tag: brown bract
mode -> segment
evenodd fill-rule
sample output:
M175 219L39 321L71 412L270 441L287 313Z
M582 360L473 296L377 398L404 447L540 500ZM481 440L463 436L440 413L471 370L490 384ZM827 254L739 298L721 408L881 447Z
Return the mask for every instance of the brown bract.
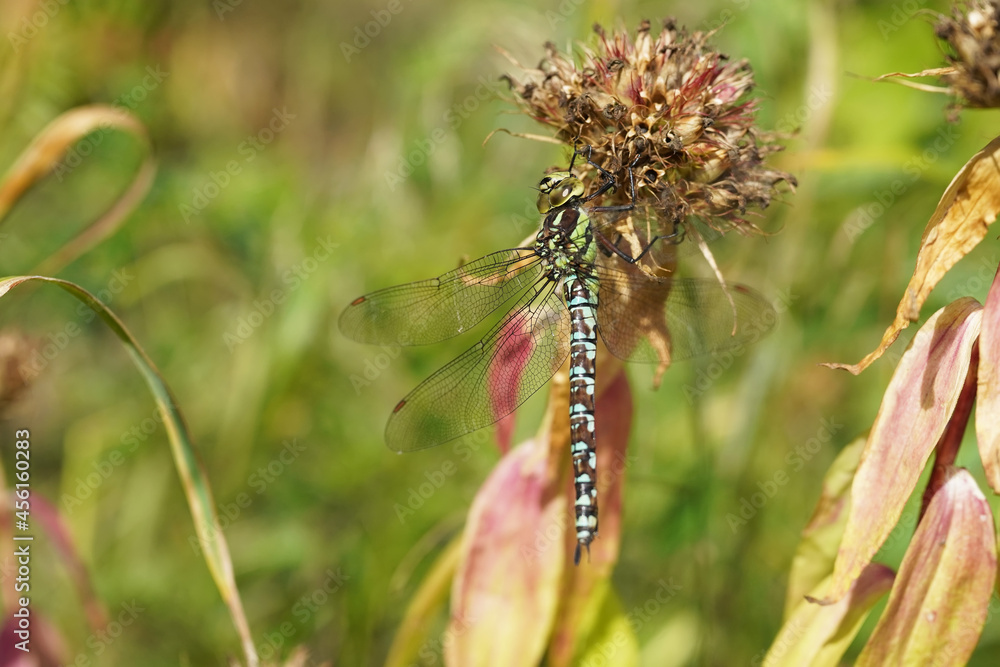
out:
M628 183L628 167L636 161L637 205L652 208L668 233L690 216L696 216L722 232L737 229L745 233L760 231L745 216L748 207L767 208L778 182L796 183L789 174L763 166L763 157L781 149L774 134L759 131L753 124L757 101L747 97L755 82L747 60L733 62L707 45L712 32L688 32L667 19L657 36L652 34L649 21L644 21L633 36L622 30L608 35L600 25L594 27L599 39L594 47L582 46L580 62L547 43L546 54L537 68L527 68L512 60L521 71L506 77L523 112L555 131L556 140L571 147L592 146L594 161L613 173L618 184ZM589 171L591 192L601 183L591 166L578 164L582 173ZM627 188L619 187L609 202L628 202Z

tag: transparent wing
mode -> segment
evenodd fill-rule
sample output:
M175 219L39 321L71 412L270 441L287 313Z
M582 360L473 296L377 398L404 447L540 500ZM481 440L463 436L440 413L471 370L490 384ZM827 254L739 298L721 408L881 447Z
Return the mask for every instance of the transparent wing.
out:
M529 249L512 249L492 253L435 278L383 289L358 298L345 309L339 319L340 330L349 338L364 343L411 345L434 343L454 336L474 326L512 297L536 282L540 275L539 258Z
M657 236L662 236L648 253L649 262L654 265L670 265L674 259L700 253L701 249L695 239L699 238L708 245L725 236L723 231L695 216L669 222L649 206L637 206L633 211L614 213L594 212L591 217L594 228L625 252L633 256L648 244L649 240ZM631 236L634 244L620 236Z
M555 283L542 278L537 289L525 295L511 312L478 343L419 385L396 406L386 426L386 442L391 449L402 452L418 450L451 440L489 425L509 414L547 382L563 363L569 351L570 325L568 310L557 293Z
M598 264L595 275L599 284L597 318L602 338L612 354L626 360L653 363L661 361L663 345L668 346L670 359L679 360L731 350L752 344L769 332L777 322L777 314L770 302L761 294L746 286L735 284L722 285L713 280L656 278L622 262L622 268Z

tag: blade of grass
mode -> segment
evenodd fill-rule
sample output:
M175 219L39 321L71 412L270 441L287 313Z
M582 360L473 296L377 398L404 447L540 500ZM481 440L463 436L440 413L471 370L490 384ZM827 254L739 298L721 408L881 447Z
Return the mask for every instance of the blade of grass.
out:
M54 119L34 138L0 180L0 223L4 219L17 202L28 190L58 167L68 152L78 141L95 132L122 131L133 135L147 150L147 156L127 188L108 209L33 269L39 273L53 274L112 234L143 199L152 184L156 168L145 126L133 115L119 107L104 105L90 105L75 108L65 112Z
M258 659L235 581L230 554L218 520L208 480L175 400L152 361L117 316L93 295L83 288L71 282L45 276L17 276L0 279L0 297L4 296L12 289L26 282L51 283L61 288L94 310L122 342L150 390L162 416L174 458L208 568L227 606L241 641L248 666L257 667Z

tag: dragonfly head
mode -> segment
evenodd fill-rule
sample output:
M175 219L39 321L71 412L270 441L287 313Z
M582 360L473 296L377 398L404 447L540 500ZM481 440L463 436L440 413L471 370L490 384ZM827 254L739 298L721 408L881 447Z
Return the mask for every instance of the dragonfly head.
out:
M551 210L565 205L570 202L583 196L584 192L584 184L569 172L561 171L549 174L543 177L539 184L539 195L537 201L537 207L540 213L546 214Z

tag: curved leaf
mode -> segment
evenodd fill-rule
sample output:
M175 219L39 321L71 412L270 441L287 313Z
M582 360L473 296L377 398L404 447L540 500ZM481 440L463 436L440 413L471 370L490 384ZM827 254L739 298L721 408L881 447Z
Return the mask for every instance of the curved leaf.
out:
M822 580L831 574L841 540L846 526L850 503L850 489L866 439L861 437L842 450L824 477L821 495L813 515L805 529L793 559L786 598L784 619L788 620L795 609L799 607L806 595L817 588Z
M902 357L885 394L851 488L851 508L843 540L838 552L833 581L826 603L839 600L876 553L898 520L931 453L943 434L964 386L969 367L972 348L978 338L981 320L981 306L973 299L967 297L958 300L935 313L921 328Z
M112 129L132 133L148 150L149 139L144 126L136 117L120 107L104 105L91 105L75 108L63 113L47 125L25 149L0 181L0 223L27 190L58 167L69 149L78 141L93 132ZM129 186L107 210L38 266L35 270L39 273L54 273L112 234L143 198L151 186L156 169L151 150Z
M942 196L924 231L914 271L903 297L898 306L894 322L887 328L878 347L855 365L839 364L825 364L830 367L844 369L854 374L858 374L879 358L896 339L900 332L918 319L920 310L930 292L948 270L975 247L986 235L989 227L1000 212L1000 137L997 137L970 159L954 178Z
M870 639L858 659L857 665L965 664L975 648L986 619L995 579L997 562L996 539L991 508L970 474L962 469L953 469L948 480L933 497L905 555L884 612Z
M229 611L240 638L248 665L252 667L259 663L234 577L228 546L219 523L208 481L176 402L155 366L117 316L87 290L71 282L44 276L16 276L0 280L0 298L16 287L27 282L49 283L58 286L94 310L122 342L150 390L162 416L174 459L191 512L205 560Z
M836 604L821 606L804 599L796 607L773 642L763 662L764 667L798 667L803 664L812 667L836 667L841 664L841 659L874 605L891 586L894 574L890 568L873 562L867 566L845 595ZM814 596L822 595L832 582L827 577L813 593Z

